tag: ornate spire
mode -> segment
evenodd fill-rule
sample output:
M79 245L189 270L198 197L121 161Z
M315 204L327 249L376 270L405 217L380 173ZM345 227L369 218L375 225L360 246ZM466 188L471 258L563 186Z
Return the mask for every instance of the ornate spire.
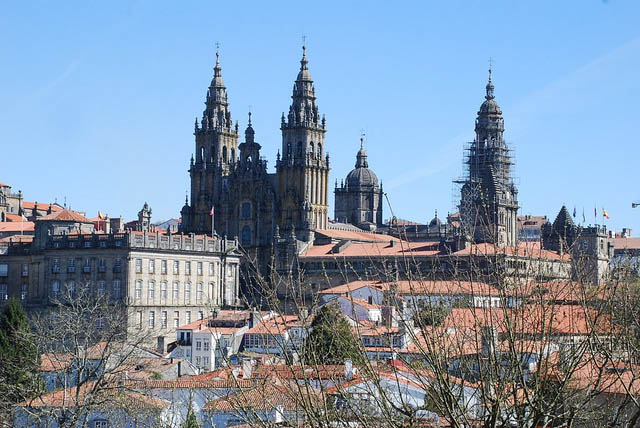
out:
M212 128L217 129L221 128L231 132L233 124L229 108L226 89L222 76L220 60L219 44L216 44L216 63L214 67L214 75L207 93L206 106L202 120L202 125L203 129L207 129Z
M245 142L250 144L254 143L255 133L254 128L253 130L252 125L251 118L252 114L250 110L248 113L248 123L247 127L245 131Z
M491 64L489 69L489 71L488 69L489 75L488 82L486 86L486 97L485 95L486 100L492 100L495 98L494 93L494 87L492 81L492 69Z
M355 167L358 168L368 168L368 164L367 155L364 149L364 137L360 137L360 149L357 154L356 159L356 163Z
M301 126L319 128L321 127L321 119L315 101L315 91L313 83L308 67L308 61L306 55L306 46L303 46L303 52L300 69L293 87L292 102L285 127L292 127Z

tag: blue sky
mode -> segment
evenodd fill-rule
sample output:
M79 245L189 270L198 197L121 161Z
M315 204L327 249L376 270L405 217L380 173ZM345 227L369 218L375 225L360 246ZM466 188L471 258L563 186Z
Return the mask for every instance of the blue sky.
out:
M272 169L280 143L280 114L288 109L292 87L299 66L301 37L307 35L308 56L321 112L327 115L326 149L332 154L331 186L353 168L361 130L366 129L369 163L382 181L397 216L427 222L436 208L442 214L453 210L459 196L451 182L462 174L463 143L472 139L475 115L483 99L489 58L493 57L495 92L505 118L505 136L515 151L521 213L555 217L563 202L593 223L594 205L607 208L612 228L631 227L640 235L640 208L632 210L631 201L640 199L638 184L640 89L640 3L634 0L518 1L450 1L442 2L212 2L208 1L66 2L3 2L0 6L0 140L2 145L0 180L22 190L28 200L66 202L93 217L97 210L131 219L146 200L152 207L157 221L178 216L189 182L187 168L193 148L193 120L201 115L215 57L215 42L220 41L222 66L233 116L244 130L250 105L257 138Z

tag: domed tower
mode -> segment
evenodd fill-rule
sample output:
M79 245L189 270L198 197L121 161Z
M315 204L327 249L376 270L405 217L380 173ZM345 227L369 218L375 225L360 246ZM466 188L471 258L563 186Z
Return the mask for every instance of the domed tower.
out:
M215 214L215 229L222 233L226 233L226 204L222 203L225 179L233 169L236 162L238 147L238 124L233 124L229 107L226 87L222 78L219 53L216 51L216 63L214 69L214 74L206 96L205 107L200 125L195 120L195 157L192 157L189 171L191 179L191 205L183 208L182 230L186 232L205 233L211 233L211 218L209 214L213 206Z
M282 141L282 157L277 159L276 166L278 182L278 198L281 211L278 223L282 232L294 229L298 234L298 238L304 240L310 239L310 235L304 231L326 228L328 219L328 197L329 156L324 153L325 118L320 116L316 102L314 84L309 71L305 45L303 48L300 70L294 83L292 101L287 118L283 113L281 121Z
M381 226L383 222L382 203L383 195L382 184L379 185L377 176L368 166L367 155L364 148L362 137L360 148L357 154L355 168L347 175L346 180L338 187L336 182L335 195L335 219L340 222L348 223L368 229L371 225Z
M517 189L511 177L512 160L510 150L503 137L504 129L504 122L500 108L495 100L491 69L490 68L485 99L479 110L475 125L476 137L466 151L465 158L467 173L466 177L457 183L462 184L460 210L462 227L467 239L477 243L486 242L502 246L512 246L517 244Z

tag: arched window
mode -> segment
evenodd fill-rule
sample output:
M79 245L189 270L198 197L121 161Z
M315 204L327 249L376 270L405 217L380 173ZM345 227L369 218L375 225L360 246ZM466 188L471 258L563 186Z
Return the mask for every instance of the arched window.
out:
M251 217L251 203L249 202L243 202L241 206L241 218L246 219Z
M318 142L317 149L317 154L320 159L322 156L322 145L319 143Z
M251 228L248 226L244 226L242 230L241 237L241 239L242 245L246 247L251 246L252 237L251 236Z
M215 151L214 147L211 147L210 150L210 163L213 164L214 162L214 155Z
M231 163L235 162L235 149L231 149L231 154L230 161Z
M223 146L222 155L224 164L225 163L227 163L227 150L226 146Z
M200 157L200 161L204 161L206 159L205 155L205 151L204 147L201 147Z
M309 151L312 157L315 155L314 148L314 143L312 142L310 142L310 149Z

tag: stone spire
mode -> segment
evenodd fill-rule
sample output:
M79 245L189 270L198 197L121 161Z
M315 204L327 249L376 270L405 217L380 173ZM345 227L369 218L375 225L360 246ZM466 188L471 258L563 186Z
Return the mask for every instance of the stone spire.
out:
M490 67L488 82L486 86L486 91L485 100L480 107L476 121L475 131L477 141L483 145L485 141L489 144L494 145L503 145L504 121L502 115L502 111L495 100L494 87L492 80L492 70Z
M216 63L214 67L214 75L207 92L206 104L206 108L203 114L202 124L203 128L209 128L231 131L233 124L229 107L226 87L223 80L220 63L220 53L218 49L216 52Z
M287 120L284 126L291 128L301 126L321 128L321 119L315 101L315 91L313 82L308 67L308 61L306 55L306 46L303 46L303 55L300 62L301 66L293 88L292 101Z
M255 139L255 132L253 128L252 127L251 116L252 114L249 110L248 115L248 123L247 127L245 131L245 142L249 144L253 144Z
M363 139L361 136L360 143L360 149L357 154L355 167L358 168L368 168L368 164L367 155L364 149L363 143Z

